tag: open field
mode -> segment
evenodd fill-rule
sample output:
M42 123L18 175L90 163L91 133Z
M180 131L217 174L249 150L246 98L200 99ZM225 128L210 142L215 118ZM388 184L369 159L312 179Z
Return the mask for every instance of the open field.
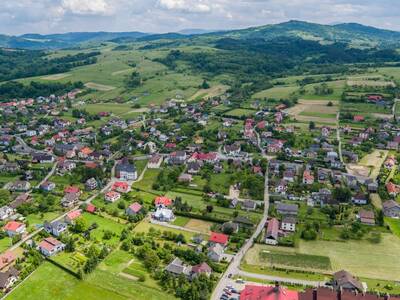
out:
M395 87L395 83L392 81L388 81L370 80L356 80L352 79L347 81L347 85L352 86L360 86L379 87Z
M331 106L327 105L329 101L325 100L299 100L298 104L286 110L287 113L299 121L307 121L305 122L313 121L317 123L328 123L332 124L336 123L336 115L339 109L337 101L330 101L334 104Z
M380 196L378 195L380 194L375 193L371 193L370 195L370 199L373 206L377 209L382 209L382 201Z
M165 227L160 225L154 224L149 223L147 220L143 220L135 227L134 232L140 233L141 232L147 233L151 227L152 228L153 228L160 231L161 232L167 231L172 232L177 234L181 234L185 237L186 241L191 241L192 237L196 234L194 233L186 231L170 228Z
M327 256L330 258L332 265L334 271L345 269L358 276L363 277L391 280L398 280L400 277L400 264L394 263L397 259L400 248L400 239L395 235L384 233L382 236L382 241L378 244L373 244L367 241L353 241L339 242L317 241L310 242L300 241L299 252L305 254Z
M277 86L272 88L256 93L251 97L254 98L266 98L283 99L287 99L292 93L296 92L299 88L298 86Z
M190 219L189 222L186 223L184 227L188 229L195 230L196 230L204 234L209 234L210 232L211 227L214 223L196 219Z
M385 222L388 226L389 224L390 229L392 232L392 233L396 235L400 238L400 220L398 219L389 218L385 218Z
M68 73L62 73L60 74L56 74L43 77L42 78L42 79L52 81L54 81L66 78L72 75Z
M114 89L115 89L115 87L101 84L96 83L92 82L89 82L85 84L85 86L91 89L97 90L100 91L110 91Z
M197 100L210 98L222 95L223 94L229 89L229 86L223 85L217 85L207 89L201 89L199 90L193 95L189 98L189 101L192 101Z
M254 110L238 108L229 111L224 114L225 116L230 117L228 116L235 117L241 117L243 116L248 117L254 114L255 112Z
M350 174L357 176L369 177L375 179L378 177L380 169L386 158L388 154L388 150L376 150L371 153L365 156L360 160L358 164L347 164L347 168Z
M44 262L33 274L33 275L6 297L6 299L14 300L34 300L41 299L64 300L78 300L83 299L87 300L110 299L121 300L125 299L138 300L176 299L174 297L163 293L160 289L153 286L147 286L146 283L140 283L114 274L108 271L103 271L100 266L84 280L79 280L48 262Z

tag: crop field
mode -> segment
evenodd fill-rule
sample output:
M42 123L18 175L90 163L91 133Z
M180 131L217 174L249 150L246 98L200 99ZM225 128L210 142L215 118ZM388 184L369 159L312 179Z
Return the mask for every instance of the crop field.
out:
M345 85L345 81L341 80L336 80L338 81L334 81L326 82L327 86L333 90L334 91L330 94L324 95L319 95L315 93L315 87L322 85L320 84L322 83L317 83L306 85L305 88L306 93L304 95L300 95L301 98L305 100L334 100L339 101L341 98Z
M347 83L347 85L352 86L359 86L378 87L395 87L395 83L392 81L388 81L370 80L348 80Z
M86 87L92 89L100 91L110 91L116 88L114 86L110 86L96 83L92 82L89 82L85 84Z
M341 107L341 111L345 111L363 115L376 114L390 114L391 112L391 107L381 106L369 103L355 103L341 102L340 109Z
M286 110L288 114L295 118L296 120L301 121L307 121L305 122L313 121L317 123L323 123L336 124L336 115L338 111L339 107L337 101L330 101L334 104L332 106L328 106L329 101L323 100L299 100L298 104Z
M42 79L52 81L54 81L66 78L72 75L68 73L62 73L60 74L56 74L43 77L42 78Z

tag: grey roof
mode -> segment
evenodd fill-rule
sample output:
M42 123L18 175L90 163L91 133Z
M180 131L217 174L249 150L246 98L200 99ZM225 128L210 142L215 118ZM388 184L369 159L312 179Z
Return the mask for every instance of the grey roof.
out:
M296 213L298 212L298 206L295 204L278 203L277 208L278 211L284 211Z
M174 274L178 275L183 274L188 275L190 272L190 267L184 265L184 263L177 257L164 269L167 271Z
M0 288L2 289L6 288L7 282L8 284L8 279L11 277L18 277L19 273L19 271L13 267L10 268L10 269L5 272L0 272Z
M136 172L136 169L134 165L127 163L121 163L123 164L118 164L116 167L116 172L125 172L132 173Z

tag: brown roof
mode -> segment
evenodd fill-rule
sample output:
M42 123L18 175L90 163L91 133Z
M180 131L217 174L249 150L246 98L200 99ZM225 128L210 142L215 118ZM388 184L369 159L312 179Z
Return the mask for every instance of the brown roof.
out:
M339 287L347 284L351 285L360 292L363 291L363 287L361 283L358 279L348 272L344 270L342 270L333 274L334 280Z

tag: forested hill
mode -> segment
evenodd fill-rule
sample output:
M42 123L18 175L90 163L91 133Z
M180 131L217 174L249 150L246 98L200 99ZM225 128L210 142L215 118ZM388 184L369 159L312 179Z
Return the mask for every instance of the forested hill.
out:
M350 43L356 47L389 47L400 45L400 32L381 29L354 23L350 23L334 25L324 25L299 21L291 21L283 23L236 30L215 32L198 31L182 31L177 33L155 34L151 34L139 32L77 32L61 34L42 35L36 34L27 34L19 36L14 36L0 35L0 47L28 49L59 49L71 47L77 47L83 43L94 42L103 42L110 41L121 44L122 43L140 41L151 41L165 39L188 39L202 40L217 39L225 37L229 37L239 39L248 39L261 38L267 40L274 39L280 37L293 37L322 42L337 42Z

